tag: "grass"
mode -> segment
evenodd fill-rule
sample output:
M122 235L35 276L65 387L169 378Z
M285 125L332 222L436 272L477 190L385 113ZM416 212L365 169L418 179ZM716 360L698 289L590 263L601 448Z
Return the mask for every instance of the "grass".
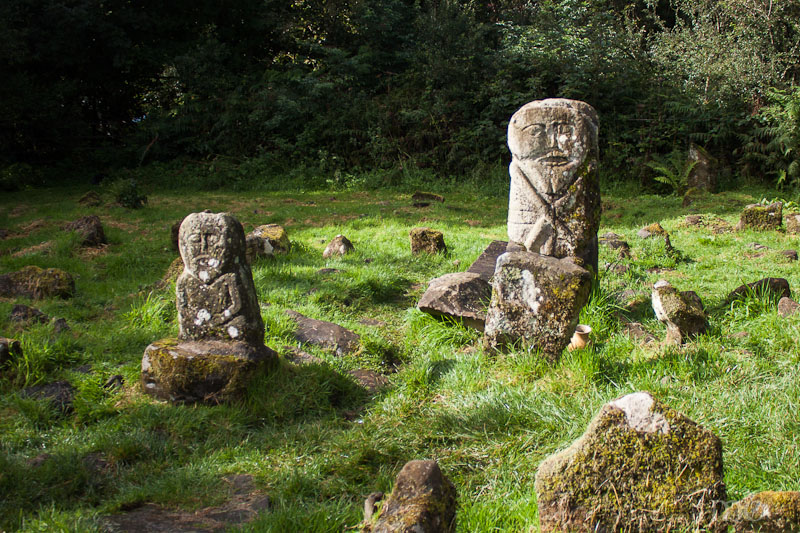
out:
M102 531L102 517L150 502L188 511L222 503L229 495L222 476L249 472L273 506L241 531L341 531L360 522L364 498L373 491L389 491L402 464L416 458L434 458L458 487L458 531L530 531L538 526L533 480L540 460L575 440L603 403L633 391L647 390L722 437L729 498L738 499L758 490L800 490L800 378L799 317L780 318L769 295L749 295L744 301L724 306L726 295L738 285L768 276L785 277L795 289L800 287L800 270L778 252L797 247L796 237L779 232L737 232L718 234L682 223L687 213L712 214L735 224L742 206L779 193L759 189L730 191L702 198L686 209L678 199L647 195L621 185L604 190L602 232L613 231L628 239L635 259L618 260L613 250L601 247L601 276L580 319L594 328L589 347L567 353L552 367L531 353L486 354L479 334L456 323L433 320L413 307L432 277L466 269L492 240L505 239L507 190L497 184L475 192L449 182L429 188L446 196L446 202L419 209L411 207L409 186L372 191L380 176L333 184L343 190L299 189L234 192L149 189L147 207L130 211L109 203L90 209L77 205L85 187L5 194L0 209L0 225L12 233L0 243L0 274L31 264L66 269L76 277L76 297L70 300L0 300L0 333L21 340L25 356L0 369L0 530ZM177 333L174 287L154 288L176 254L170 247L170 226L184 215L205 209L231 211L247 229L274 222L286 226L293 246L290 254L256 262L253 271L267 330L266 344L283 353L296 346L286 309L340 324L362 335L360 350L343 358L317 348L302 346L322 363L297 366L283 358L272 372L257 377L241 404L223 406L174 406L143 396L138 382L142 352L149 342ZM680 290L696 290L710 312L711 331L681 348L629 339L620 320L638 321L660 341L666 333L649 308L650 286L661 277ZM111 244L99 251L82 250L74 234L61 232L60 226L85 214L99 214ZM19 393L24 387L67 379L76 389L74 409L67 414ZM444 231L448 255L411 256L408 231L419 225ZM51 324L20 326L6 318L15 303L34 305L51 317L65 317L71 330L57 334ZM390 387L372 395L357 385L347 372L364 367L386 374ZM641 241L635 231L658 220L680 254L670 254L656 241ZM324 245L341 232L357 249L343 258L322 259ZM126 380L121 390L102 387L116 373ZM605 270L605 263L621 263L629 268L622 274ZM770 247L758 252L747 246L753 241Z

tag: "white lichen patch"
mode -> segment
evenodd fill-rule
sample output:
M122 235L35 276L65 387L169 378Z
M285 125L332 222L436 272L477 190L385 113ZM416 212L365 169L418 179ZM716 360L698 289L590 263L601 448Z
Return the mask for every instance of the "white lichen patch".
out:
M522 270L522 277L523 279L521 296L526 305L531 309L534 314L538 313L543 297L541 289L536 284L532 273L528 270Z
M210 276L208 272L206 271L201 271L198 273L198 277L204 282L209 280Z
M233 326L229 326L227 330L231 338L236 338L239 336L239 332L237 328Z
M217 267L220 263L218 259L216 258L210 258L208 262L209 266L213 268Z
M657 433L668 434L671 428L669 423L661 413L651 411L654 402L652 397L649 393L643 392L637 393L633 393L611 402L610 405L624 411L626 422L630 428L642 433Z
M195 325L199 326L206 322L211 321L211 315L209 311L205 309L200 309L197 313L195 321L194 320Z

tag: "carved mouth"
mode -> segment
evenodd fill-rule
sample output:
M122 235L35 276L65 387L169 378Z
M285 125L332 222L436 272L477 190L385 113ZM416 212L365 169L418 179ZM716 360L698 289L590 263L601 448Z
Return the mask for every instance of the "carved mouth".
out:
M551 154L544 157L538 159L538 162L547 165L555 166L558 165L564 165L569 162L569 158L564 155L556 154Z

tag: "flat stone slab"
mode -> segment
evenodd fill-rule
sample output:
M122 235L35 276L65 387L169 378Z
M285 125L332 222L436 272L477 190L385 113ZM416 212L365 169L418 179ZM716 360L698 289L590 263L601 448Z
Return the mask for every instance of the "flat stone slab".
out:
M431 280L428 288L420 300L417 307L422 311L436 317L448 317L459 320L467 326L483 332L486 318L486 308L491 297L491 285L478 274L469 272L455 272Z
M494 274L498 257L507 251L508 241L492 241L476 260L472 264L467 270L467 272L478 274L483 279L488 282Z
M334 351L337 355L341 356L356 350L360 341L359 335L337 324L310 318L292 310L287 310L286 314L293 318L297 325L295 332L295 338L301 342L319 346Z
M725 525L733 528L735 533L753 532L758 531L764 533L779 533L800 531L800 492L794 491L766 491L751 495L734 504L722 514Z
M216 404L239 396L247 385L252 374L264 365L276 359L278 354L264 345L255 345L243 342L214 340L182 341L175 339L165 339L149 345L145 350L141 367L141 382L145 393L177 404L198 402Z

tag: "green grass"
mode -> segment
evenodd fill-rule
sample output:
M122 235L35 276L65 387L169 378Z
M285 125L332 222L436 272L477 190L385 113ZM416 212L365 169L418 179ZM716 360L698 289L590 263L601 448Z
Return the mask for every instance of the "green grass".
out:
M257 487L271 496L272 507L242 531L341 531L360 522L364 498L373 491L389 491L402 464L416 458L434 458L458 487L458 531L534 531L539 523L533 481L539 461L576 439L603 403L633 391L647 390L719 435L724 442L725 478L731 500L758 490L800 490L800 347L800 317L780 318L769 296L752 295L741 302L723 306L727 294L738 285L768 276L785 277L795 289L800 287L800 270L778 252L799 246L796 237L779 232L736 232L720 234L682 224L686 213L713 214L735 224L741 207L778 193L759 189L730 191L702 198L687 209L676 199L643 194L626 185L604 191L602 232L613 231L626 237L635 258L618 260L613 250L601 247L601 276L580 319L594 328L590 346L567 353L552 367L532 353L486 354L479 334L456 323L434 320L413 307L431 278L467 268L493 239L505 239L507 188L497 185L474 191L448 181L436 186L405 180L402 186L376 191L384 181L378 174L334 184L340 190L301 190L297 176L287 180L293 190L234 192L147 189L148 206L134 211L108 204L86 209L76 203L86 189L35 190L3 195L0 225L13 233L0 242L0 274L31 264L68 269L76 278L76 297L70 300L0 300L0 334L21 340L25 355L0 371L0 530L101 531L102 517L149 502L187 511L223 503L229 494L222 476L234 473L252 473ZM253 272L267 330L266 344L280 352L297 345L286 309L340 324L362 335L361 349L345 358L305 345L323 363L298 366L283 359L271 372L257 376L241 404L223 406L174 406L143 396L138 383L142 350L152 341L177 333L174 287L153 288L177 253L170 248L170 225L188 213L205 209L233 212L247 229L274 222L286 226L293 246L289 254L255 262ZM696 290L710 312L711 331L683 347L647 345L626 336L619 317L640 322L660 341L666 333L649 308L650 286L662 277L681 290ZM84 214L99 214L111 244L91 254L59 226ZM77 389L73 412L63 414L44 401L21 396L22 387L66 379ZM443 230L449 254L412 257L407 233L418 225ZM56 335L51 323L22 327L6 318L15 302L33 305L52 317L65 317L71 329ZM360 388L346 372L365 367L387 375L390 387L373 395ZM656 220L664 226L679 254L670 254L656 241L641 241L635 231ZM322 259L324 245L340 232L355 243L356 251L340 259ZM410 194L416 187L445 194L447 202L420 209L411 207ZM123 390L104 389L103 382L116 373L125 377ZM614 262L629 266L625 274L610 273L603 265ZM755 240L770 249L759 253L746 246ZM103 468L92 465L91 457L103 457ZM323 267L341 272L318 274Z

